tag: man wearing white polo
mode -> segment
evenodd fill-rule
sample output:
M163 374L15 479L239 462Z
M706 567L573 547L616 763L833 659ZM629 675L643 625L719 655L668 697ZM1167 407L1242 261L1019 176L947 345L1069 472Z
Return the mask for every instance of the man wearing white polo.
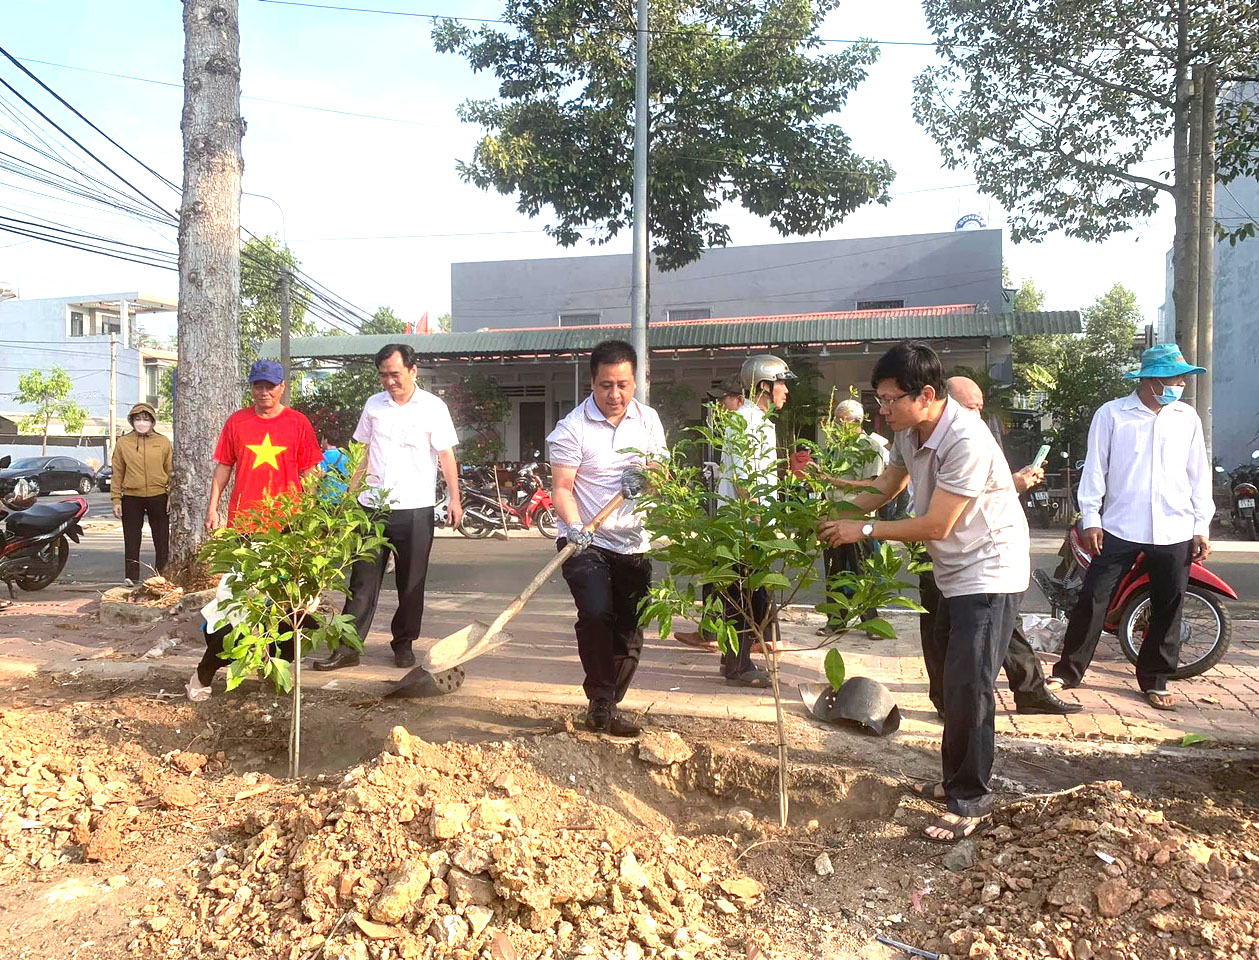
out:
M415 350L404 344L387 344L375 356L383 392L373 395L366 403L352 439L367 446L367 457L359 472L366 471L366 487L358 499L365 507L387 507L384 534L394 552L398 608L391 625L394 662L400 668L415 666L412 644L419 637L423 616L426 573L433 540L437 469L439 463L450 494L449 524L457 528L463 519L454 449L458 438L446 403L418 386ZM360 639L366 640L376 611L388 555L383 549L377 556L357 562L350 572L345 613L352 616ZM358 664L360 653L344 645L325 659L312 664L316 670L333 670Z
M649 587L653 570L648 552L650 538L632 503L625 503L593 533L582 529L618 494L626 471L641 466L644 457L665 450L665 435L656 411L635 399L637 354L628 343L613 340L597 344L590 357L591 395L556 425L547 440L553 476L553 496L561 528L558 548L573 542L578 548L561 569L577 607L576 635L578 651L585 675L584 691L588 699L587 725L593 732L632 737L642 730L618 714L617 705L625 695L638 665L644 639L637 610Z

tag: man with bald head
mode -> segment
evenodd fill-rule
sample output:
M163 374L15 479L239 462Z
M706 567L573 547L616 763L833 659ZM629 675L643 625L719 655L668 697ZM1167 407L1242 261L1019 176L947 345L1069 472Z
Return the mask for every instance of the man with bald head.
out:
M1064 715L1078 712L1082 709L1079 705L1062 700L1045 687L1045 677L1039 660L1024 635L1017 616L1003 666L1019 713ZM920 600L927 611L920 619L920 635L929 681L929 696L939 712L942 701L941 681L950 625L948 605L943 603L932 572L920 575ZM959 405L982 414L984 399L982 390L973 379L955 375L946 381L947 394ZM1015 488L1020 494L1044 480L1042 468L1028 466L1012 474Z

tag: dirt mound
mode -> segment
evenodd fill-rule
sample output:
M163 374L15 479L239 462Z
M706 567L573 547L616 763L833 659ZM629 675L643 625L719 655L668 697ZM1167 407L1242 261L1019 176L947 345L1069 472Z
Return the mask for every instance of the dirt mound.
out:
M1171 821L1162 810L1146 806L1117 781L1107 781L1059 796L1013 803L996 814L994 828L944 858L958 875L935 878L936 889L917 899L925 915L911 922L912 935L928 948L953 957L1022 960L1056 957L1062 960L1139 960L1216 957L1220 960L1259 957L1259 833L1248 823L1251 847L1239 847L1237 836L1216 838L1210 831Z
M690 958L726 955L729 935L739 956L746 952L746 940L725 921L758 904L765 890L760 882L743 874L730 857L668 831L647 836L624 816L537 771L522 743L433 746L396 726L382 755L348 773L341 784L294 800L279 810L255 812L250 836L221 848L197 868L195 891L158 904L135 948L163 956L186 956L191 948L238 955L300 958L319 950L328 960L393 957L546 955Z

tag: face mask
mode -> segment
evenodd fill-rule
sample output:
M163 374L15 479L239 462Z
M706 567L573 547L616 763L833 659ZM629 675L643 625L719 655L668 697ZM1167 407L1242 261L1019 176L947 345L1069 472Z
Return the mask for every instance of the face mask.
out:
M136 432L142 434L146 434L151 430L153 425L152 421L142 418L138 418L133 422L133 426Z
M1154 397L1160 406L1165 406L1180 400L1183 394L1184 389L1184 385L1163 385L1162 392Z

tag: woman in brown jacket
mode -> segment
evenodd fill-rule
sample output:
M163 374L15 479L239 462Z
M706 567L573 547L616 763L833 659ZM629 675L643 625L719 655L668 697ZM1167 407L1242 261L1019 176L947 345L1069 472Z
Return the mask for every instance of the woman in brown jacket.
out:
M112 457L111 491L115 516L121 518L123 527L126 583L130 586L141 579L139 556L143 522L147 515L154 544L156 568L160 573L167 564L169 543L168 498L171 469L172 445L169 439L155 431L156 411L146 403L138 403L129 411L128 420L133 429L117 440Z

